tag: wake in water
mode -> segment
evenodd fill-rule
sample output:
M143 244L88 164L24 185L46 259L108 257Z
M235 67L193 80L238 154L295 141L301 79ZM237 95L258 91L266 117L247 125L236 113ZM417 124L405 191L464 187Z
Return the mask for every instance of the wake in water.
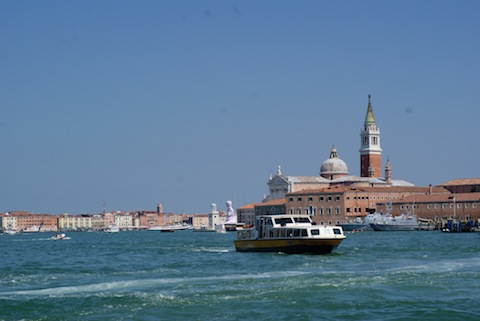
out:
M308 274L307 272L289 271L284 272L276 272L253 274L245 274L225 275L202 277L164 278L133 280L128 280L90 284L69 286L56 287L41 289L22 290L5 292L0 292L0 299L18 299L22 297L78 297L87 294L114 293L122 293L136 291L147 292L153 289L158 290L170 290L182 286L188 285L189 287L209 284L217 286L223 284L227 284L231 282L241 282L265 279L268 280L299 276Z

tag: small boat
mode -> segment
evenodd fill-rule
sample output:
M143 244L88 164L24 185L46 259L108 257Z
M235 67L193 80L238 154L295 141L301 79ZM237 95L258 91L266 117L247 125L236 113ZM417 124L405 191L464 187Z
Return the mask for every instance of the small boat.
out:
M120 229L119 228L117 225L113 224L110 224L108 228L104 230L104 232L109 233L118 233Z
M342 228L338 226L316 225L308 215L284 215L275 215L257 216L255 227L249 228L245 228L237 231L237 237L234 243L236 250L240 252L281 252L289 254L311 253L312 254L326 254L330 253L346 238Z
M66 235L63 233L59 233L61 234L56 234L51 238L54 240L60 240L65 239Z

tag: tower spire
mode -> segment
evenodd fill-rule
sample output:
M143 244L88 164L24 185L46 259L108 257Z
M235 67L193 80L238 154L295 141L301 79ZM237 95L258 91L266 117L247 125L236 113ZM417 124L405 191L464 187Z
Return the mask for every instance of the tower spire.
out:
M375 124L375 120L371 103L371 95L368 95L368 104L367 111L364 124L366 128L369 125Z

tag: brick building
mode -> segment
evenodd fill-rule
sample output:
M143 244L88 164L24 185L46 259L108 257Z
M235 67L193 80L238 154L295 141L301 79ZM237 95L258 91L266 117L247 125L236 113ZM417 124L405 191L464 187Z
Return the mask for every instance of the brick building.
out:
M450 194L449 191L442 187L359 187L341 186L337 185L332 187L315 190L305 190L287 194L286 203L286 212L290 214L306 214L311 215L314 221L321 224L335 224L357 218L362 218L371 213L376 211L381 212L385 211L384 205L387 203L404 200L410 197L423 197L426 195L442 195L448 198Z

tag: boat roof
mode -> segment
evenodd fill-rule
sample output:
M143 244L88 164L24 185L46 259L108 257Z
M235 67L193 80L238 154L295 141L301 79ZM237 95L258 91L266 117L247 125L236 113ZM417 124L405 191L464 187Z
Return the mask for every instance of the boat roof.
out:
M268 215L259 215L256 217L268 217L277 218L294 217L292 218L299 217L309 217L310 219L310 216L306 214L272 214Z

